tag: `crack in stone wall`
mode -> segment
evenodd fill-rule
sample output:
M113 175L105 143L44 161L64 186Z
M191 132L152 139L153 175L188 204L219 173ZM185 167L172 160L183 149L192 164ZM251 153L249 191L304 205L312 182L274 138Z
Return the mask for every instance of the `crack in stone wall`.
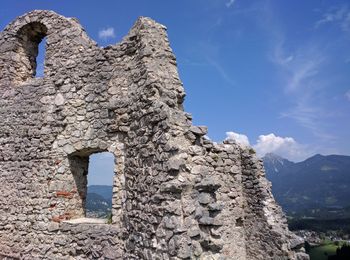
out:
M87 35L76 19L63 17L51 11L36 10L17 18L0 33L0 257L11 259L189 259L308 259L301 251L293 251L301 242L288 231L285 217L273 198L261 162L250 150L229 142L216 144L205 138L207 127L193 126L191 115L183 111L184 90L178 75L175 57L169 45L165 27L148 18L141 17L119 44L100 48ZM112 224L93 224L66 222L84 216L84 208L87 159L90 154L103 151L112 152L116 158L112 205ZM45 35L47 39L44 78L35 78L37 46Z

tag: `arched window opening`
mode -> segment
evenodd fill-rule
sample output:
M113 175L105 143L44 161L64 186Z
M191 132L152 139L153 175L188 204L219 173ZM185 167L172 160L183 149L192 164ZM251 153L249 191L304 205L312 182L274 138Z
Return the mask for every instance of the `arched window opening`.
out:
M34 77L42 77L44 73L44 66L46 43L45 38L47 34L47 30L46 26L41 23L37 22L33 22L24 26L18 31L17 36L19 40L19 47L17 53L19 56L19 78L23 81L27 80ZM40 48L38 47L40 43Z
M107 218L110 222L111 218L112 203L113 187L114 169L115 163L115 158L113 154L108 152L103 152L90 155L89 160L87 187L87 194L85 208L86 206L86 217L93 218Z

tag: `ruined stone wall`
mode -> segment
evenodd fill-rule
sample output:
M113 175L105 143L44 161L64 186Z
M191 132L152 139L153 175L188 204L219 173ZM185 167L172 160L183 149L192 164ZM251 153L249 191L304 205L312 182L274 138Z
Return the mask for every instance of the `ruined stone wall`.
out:
M165 27L148 18L139 18L127 36L117 45L100 48L87 35L76 19L63 17L51 11L34 11L17 18L0 33L0 257L27 259L274 259L296 259L303 255L290 249L298 244L288 229L280 208L275 203L261 163L251 149L241 147L234 143L215 144L205 138L206 128L191 125L191 115L183 111L184 90L177 72L176 61L168 42ZM81 219L85 217L86 179L89 154L108 150L116 156L113 195L112 224L83 223ZM47 38L44 77L35 77L37 47L43 36Z

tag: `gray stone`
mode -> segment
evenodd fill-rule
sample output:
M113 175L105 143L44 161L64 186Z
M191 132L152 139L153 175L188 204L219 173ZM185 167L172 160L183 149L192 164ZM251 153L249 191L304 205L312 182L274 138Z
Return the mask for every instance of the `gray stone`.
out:
M296 259L299 260L309 260L310 258L308 254L301 252L297 252L296 255Z
M200 235L200 231L198 227L194 226L187 230L187 233L189 237L195 237L199 235Z
M211 177L206 177L200 181L201 182L197 184L196 183L195 188L199 190L210 191L214 191L220 187L221 185L221 184L218 178L213 176L209 176Z
M51 11L35 10L17 18L0 33L0 252L0 259L213 259L261 260L266 259L301 259L301 248L291 235L280 207L274 201L260 161L248 148L242 148L234 142L214 143L206 138L207 127L192 125L192 116L183 110L185 93L177 71L175 57L170 47L165 27L146 17L140 17L120 43L102 48L93 41L75 18L66 18ZM111 224L86 218L84 206L86 196L89 155L107 150L116 156L114 174ZM45 77L35 77L37 50L38 44L46 35Z
M199 223L203 225L213 225L214 223L214 219L210 217L206 216L204 216L199 219Z
M55 105L59 106L63 105L65 100L64 99L63 95L60 93L58 93L55 98L54 103L55 101Z
M204 204L209 204L211 201L211 195L209 193L205 193L201 192L198 197L198 199L199 203Z
M179 170L181 166L185 164L184 160L181 158L171 158L168 162L168 170L178 171Z
M191 126L190 129L190 131L196 135L203 136L207 134L208 130L206 126Z

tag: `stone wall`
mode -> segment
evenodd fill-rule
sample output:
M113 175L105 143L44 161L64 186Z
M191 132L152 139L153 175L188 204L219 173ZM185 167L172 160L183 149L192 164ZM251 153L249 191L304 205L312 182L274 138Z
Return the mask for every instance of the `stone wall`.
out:
M242 148L234 143L215 144L205 138L206 128L192 125L191 115L183 111L184 89L177 73L176 60L169 45L165 27L148 18L140 17L121 43L103 48L98 47L74 18L66 18L51 11L36 10L17 18L0 33L0 258L17 259L240 259L300 259L304 255L291 249L299 244L288 229L280 208L275 202L270 191L270 184L266 181L263 167L252 149ZM112 224L84 223L88 157L94 152L109 151L116 156L113 195ZM44 77L35 77L38 45L45 36L47 40Z

